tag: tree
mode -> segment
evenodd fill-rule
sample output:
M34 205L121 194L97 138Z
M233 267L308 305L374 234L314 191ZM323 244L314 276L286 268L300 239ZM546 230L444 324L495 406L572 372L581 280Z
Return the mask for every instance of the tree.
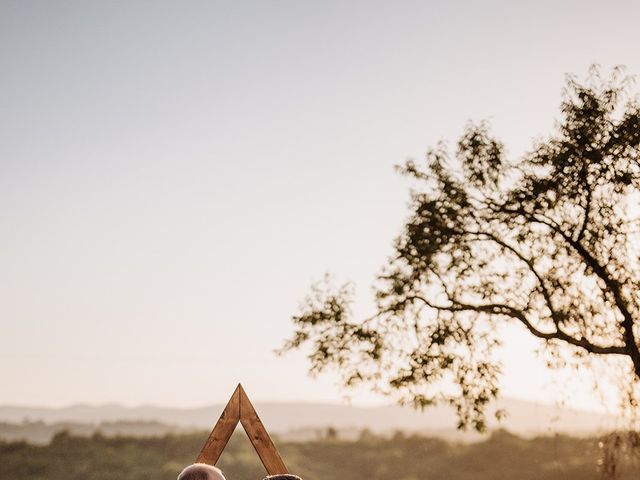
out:
M411 214L394 245L394 255L386 263L375 284L376 312L371 318L357 319L351 314L352 284L335 287L329 281L315 286L293 321L297 329L282 351L311 346L310 369L315 373L334 366L342 375L345 385L369 384L419 408L443 401L457 408L460 428L485 429L487 404L499 394L500 365L493 353L500 342L498 327L505 322L518 322L532 335L544 341L547 349L556 356L566 352L581 360L596 356L625 358L628 386L640 380L640 275L638 221L640 198L640 103L629 96L629 81L618 68L605 80L594 67L585 82L568 77L556 131L517 161L506 160L503 144L492 136L486 123L468 125L452 155L443 143L428 152L424 162L407 161L399 170L414 182L410 204Z

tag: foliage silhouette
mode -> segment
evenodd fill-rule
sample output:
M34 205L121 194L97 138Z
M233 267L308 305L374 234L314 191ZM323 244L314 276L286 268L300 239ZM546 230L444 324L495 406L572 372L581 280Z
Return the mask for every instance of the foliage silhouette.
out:
M516 162L507 160L503 144L491 135L486 123L468 125L452 155L443 143L428 152L424 162L407 161L399 170L416 184L411 193L411 213L376 284L376 314L367 319L354 319L350 310L353 292L351 284L336 287L329 281L314 286L299 315L292 317L297 331L281 351L311 346L310 363L312 373L336 366L347 386L365 382L419 408L443 401L456 407L461 428L472 427L482 432L486 427L485 408L498 395L501 366L493 354L500 342L499 327L503 322L519 322L532 336L542 339L556 360L554 366L564 365L567 352L579 360L594 356L623 358L629 405L637 405L632 392L640 377L640 275L637 209L640 197L640 103L629 96L629 79L619 67L604 79L594 66L584 83L568 76L557 131Z

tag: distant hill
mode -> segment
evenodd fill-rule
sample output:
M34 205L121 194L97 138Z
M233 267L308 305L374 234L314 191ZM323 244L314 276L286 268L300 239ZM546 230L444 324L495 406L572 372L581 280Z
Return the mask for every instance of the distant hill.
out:
M445 437L456 437L454 412L446 407L436 407L420 412L398 406L368 407L314 403L256 403L256 408L270 432L296 437L296 433L305 438L311 432L331 426L341 431L358 431L365 429L380 433L401 430ZM180 429L211 429L225 405L215 405L198 408L170 408L154 406L127 407L116 404L100 405L75 405L59 408L9 406L0 406L0 422L20 423L41 421L49 424L67 422L94 425L107 422L137 422L158 423ZM615 417L511 399L500 401L499 408L507 409L508 417L499 423L491 417L489 424L491 429L504 428L520 435L528 436L558 432L585 435L604 431L620 426Z
M42 421L28 422L30 421L18 423L0 422L0 440L9 442L24 441L34 444L47 445L57 433L63 432L80 437L90 437L97 433L106 437L133 437L137 438L154 437L160 437L170 434L182 434L193 433L193 429L178 427L164 424L157 422L133 421L104 422L99 424L75 422L61 422L47 423Z

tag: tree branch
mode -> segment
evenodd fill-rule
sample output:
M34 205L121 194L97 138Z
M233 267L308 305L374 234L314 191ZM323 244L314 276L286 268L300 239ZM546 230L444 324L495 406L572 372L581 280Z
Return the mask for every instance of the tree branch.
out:
M611 277L604 266L600 265L599 263L584 246L580 241L575 240L565 232L554 222L545 220L538 217L534 213L529 213L521 209L512 209L501 207L500 211L511 214L517 214L522 216L529 221L545 225L567 242L567 243L583 260L590 269L603 281L614 300L616 306L623 318L621 324L624 333L625 347L625 354L631 358L636 374L640 376L640 349L638 345L633 331L634 321L626 302L622 294L620 284ZM603 290L605 296L607 292Z
M507 250L511 252L519 259L523 262L536 278L541 289L543 297L550 311L552 320L558 329L561 321L560 320L557 313L554 308L550 292L546 286L544 280L537 270L532 260L526 257L514 247L493 234L486 232L468 232L471 234L488 237L487 238Z
M587 190L586 202L583 220L579 231L575 239L578 243L582 238L586 230L588 224L590 213L591 204L593 192L590 187Z
M536 328L528 319L523 311L514 307L505 304L495 303L477 305L464 303L455 300L450 298L451 305L439 305L431 302L423 296L417 295L408 298L408 300L419 300L429 307L437 310L455 313L457 312L470 311L495 315L504 315L518 320L536 337L547 341L552 340L561 340L574 346L582 348L590 353L599 354L629 355L624 346L603 346L594 344L584 338L575 339L561 330L557 330L553 332L544 332Z

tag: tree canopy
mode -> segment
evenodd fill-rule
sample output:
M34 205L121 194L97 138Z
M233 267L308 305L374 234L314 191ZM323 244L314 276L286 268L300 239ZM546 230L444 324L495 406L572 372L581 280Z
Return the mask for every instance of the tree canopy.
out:
M516 322L544 343L551 353L568 352L572 357L610 356L625 359L628 386L640 380L640 277L638 219L640 200L640 103L630 95L629 80L619 68L603 79L595 68L585 81L568 76L555 131L519 159L507 159L503 143L493 137L486 123L469 124L452 152L444 143L428 151L424 161L408 161L398 169L413 181L409 217L394 244L394 253L384 266L375 284L376 313L368 318L355 318L351 313L352 285L316 284L299 314L292 317L297 331L284 347L284 351L308 346L312 373L336 366L346 384L367 383L419 408L442 401L456 407L460 426L484 430L486 405L498 396L501 366L494 353L500 343L499 326L505 322Z

